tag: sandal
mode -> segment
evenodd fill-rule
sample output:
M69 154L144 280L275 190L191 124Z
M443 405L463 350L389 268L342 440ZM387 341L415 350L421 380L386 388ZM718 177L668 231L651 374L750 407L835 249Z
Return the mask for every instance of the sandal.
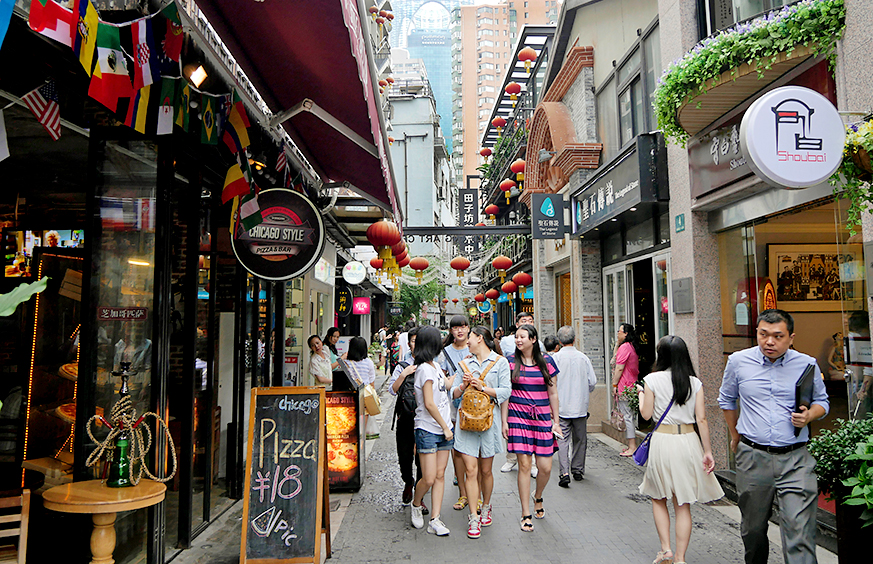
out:
M532 520L532 515L525 515L527 516L522 516L521 521L521 530L525 532L531 532L535 529Z
M673 555L672 551L668 550L669 551L659 551L657 554L655 559L652 564L673 564Z
M629 450L625 450L619 453L619 455L623 457L632 457L634 453L632 453L634 452Z
M545 515L544 514L544 508L536 509L535 507L535 518L538 519L544 519ZM542 504L543 502L543 498L533 498L533 495L532 498L535 504L537 503Z
M463 510L468 505L468 501L466 496L460 496L457 501L453 506L453 509L458 510Z

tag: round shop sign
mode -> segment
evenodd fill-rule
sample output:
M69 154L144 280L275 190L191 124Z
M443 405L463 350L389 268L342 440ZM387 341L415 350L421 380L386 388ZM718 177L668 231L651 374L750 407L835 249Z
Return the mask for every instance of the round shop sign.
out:
M353 261L348 263L343 267L342 274L343 279L348 283L354 285L359 284L365 280L367 276L367 271L365 266L361 262Z
M841 163L845 139L845 127L836 109L830 101L822 95L810 89L796 86L786 86L766 93L752 104L743 117L740 130L740 145L750 167L756 175L771 185L791 189L804 188L822 183L834 173Z
M477 304L477 308L479 312L479 313L486 314L490 312L492 308L490 301L486 300L486 301L478 303Z
M238 217L233 219L235 224L232 240L233 251L243 267L256 276L269 280L287 280L301 275L309 271L322 255L325 243L325 233L321 214L309 200L300 194L283 188L275 188L261 191L257 200L263 222L246 230Z

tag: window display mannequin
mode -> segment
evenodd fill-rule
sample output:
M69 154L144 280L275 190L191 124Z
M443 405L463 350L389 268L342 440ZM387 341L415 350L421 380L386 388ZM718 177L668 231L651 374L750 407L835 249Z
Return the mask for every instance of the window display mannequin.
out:
M828 362L829 368L828 373L830 380L844 380L846 366L845 362L843 336L842 332L837 332L832 336L833 342L828 357Z

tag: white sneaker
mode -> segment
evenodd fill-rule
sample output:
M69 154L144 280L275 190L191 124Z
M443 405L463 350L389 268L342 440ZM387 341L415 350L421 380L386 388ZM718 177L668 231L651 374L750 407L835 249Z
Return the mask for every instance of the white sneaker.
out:
M499 469L503 473L507 473L512 471L516 467L517 463L517 462L512 461L508 461Z
M441 520L438 515L436 518L430 520L428 525L427 532L430 533L435 534L438 536L445 536L449 535L450 531Z
M415 528L420 529L424 527L424 520L421 506L417 507L413 505L411 507L411 523Z
M467 534L469 538L474 539L480 538L481 532L480 518L477 515L471 514L468 521L468 530Z
M530 470L530 477L535 479L540 472L537 468L536 466L531 465Z

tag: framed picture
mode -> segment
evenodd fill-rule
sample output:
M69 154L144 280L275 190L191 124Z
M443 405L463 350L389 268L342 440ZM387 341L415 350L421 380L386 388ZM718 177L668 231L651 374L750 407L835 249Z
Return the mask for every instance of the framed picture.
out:
M865 309L864 286L865 277L863 253L861 244L810 244L780 245L770 244L768 248L768 270L770 279L776 286L777 307L786 311L817 312Z

